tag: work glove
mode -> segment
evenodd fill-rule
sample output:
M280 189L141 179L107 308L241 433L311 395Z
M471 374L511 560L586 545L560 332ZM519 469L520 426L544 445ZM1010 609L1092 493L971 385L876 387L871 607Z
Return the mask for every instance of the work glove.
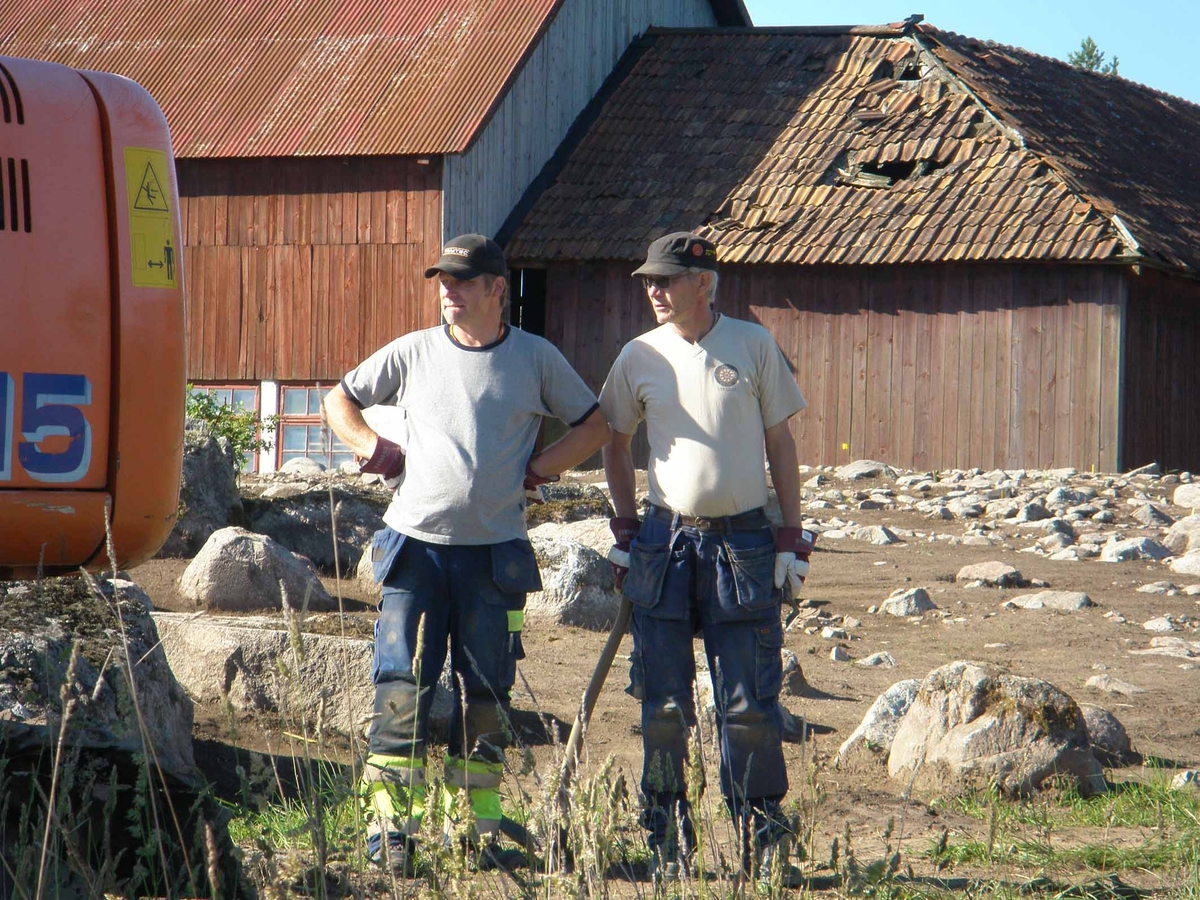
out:
M405 457L399 445L381 436L377 436L376 444L371 457L366 461L359 457L360 471L364 473L381 475L387 484L390 480L393 487L404 470Z
M527 504L536 504L540 505L545 503L545 498L542 486L548 483L559 482L560 476L540 476L532 468L532 457L525 468L524 486Z
M621 591L630 566L630 552L631 542L636 536L641 525L637 518L622 517L610 518L609 523L615 542L608 552L607 557L613 570L617 591Z
M774 575L774 584L777 589L783 589L786 581L785 600L798 596L809 570L809 558L815 544L816 537L814 533L798 527L779 527L776 532L775 543L776 551Z

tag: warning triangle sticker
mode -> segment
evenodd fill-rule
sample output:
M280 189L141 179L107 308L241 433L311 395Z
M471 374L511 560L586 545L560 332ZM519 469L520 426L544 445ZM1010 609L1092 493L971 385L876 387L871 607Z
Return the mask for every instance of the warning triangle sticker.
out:
M166 195L162 188L158 177L151 163L147 162L138 190L134 205L135 209L148 211L169 212Z

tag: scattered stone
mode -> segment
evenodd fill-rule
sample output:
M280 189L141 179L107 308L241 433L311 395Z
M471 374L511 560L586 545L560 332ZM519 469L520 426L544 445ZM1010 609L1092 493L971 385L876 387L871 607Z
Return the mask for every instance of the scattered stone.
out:
M842 662L849 661L850 657L846 650L840 646L834 646L831 650L829 656L830 660L836 662Z
M1200 770L1196 769L1187 769L1177 773L1173 778L1170 786L1172 790L1195 789L1200 789Z
M876 546L883 546L900 543L900 540L894 532L882 525L860 527L853 535L855 539L867 542Z
M843 480L855 480L881 477L893 481L897 476L896 471L886 464L878 461L864 459L855 461L837 468L835 472L836 477Z
M881 651L856 661L856 665L866 667L894 668L898 665L894 657L888 651Z
M1085 683L1085 687L1112 694L1118 694L1130 697L1146 693L1145 689L1140 688L1106 674L1091 676Z
M290 499L305 493L310 489L306 482L284 482L271 485L264 490L260 496L264 499Z
M1144 650L1129 650L1130 655L1159 655L1185 659L1192 659L1200 655L1200 642L1190 643L1182 638L1174 636L1158 636L1151 639L1149 648Z
M1178 574L1196 576L1200 576L1200 549L1192 549L1184 555L1172 560L1169 566L1171 572Z
M1183 484L1175 489L1172 499L1173 506L1194 509L1192 510L1200 509L1200 484Z
M1175 520L1151 503L1147 503L1140 506L1133 514L1133 518L1147 527L1166 527L1173 524Z
M1112 524L1115 520L1115 516L1111 511L1103 510L1091 516L1091 520L1101 524Z
M988 643L984 645L984 649L1006 649L1009 647L1009 643L999 642L992 643Z
M1163 544L1176 555L1182 555L1192 550L1200 550L1200 515L1190 515L1176 521L1167 532L1163 539Z
M843 620L843 625L848 629L854 629L862 626L862 621L853 617L845 617Z
M1176 630L1171 617L1169 615L1154 618L1143 623L1143 628L1148 631L1156 633L1168 633Z
M837 761L842 762L854 751L861 749L885 757L890 751L899 723L910 707L921 683L919 679L908 679L894 684L877 697L856 729L839 748Z
M1021 507L1015 516L1016 522L1033 522L1051 518L1052 514L1046 507L1038 503L1034 502Z
M1137 592L1150 594L1163 595L1178 591L1175 585L1168 581L1160 581L1143 585L1137 588Z
M843 628L831 626L827 626L821 629L821 637L825 639L840 640L845 640L849 638L848 632Z
M969 497L961 497L950 500L947 504L946 508L955 516L962 518L977 518L983 513L984 509L982 505L974 501Z
M1015 675L991 663L958 661L934 670L925 678L896 733L888 760L889 776L903 784L912 783L915 789L945 795L994 786L1005 796L1028 796L1053 775L1070 777L1084 796L1105 790L1102 770L1092 753L1083 716L1075 700L1047 681Z
M998 561L989 562L965 566L957 573L955 578L956 582L966 582L979 581L988 586L995 587L1013 587L1022 585L1024 580L1020 572L1013 567Z
M809 686L804 675L800 662L796 654L788 648L783 648L782 652L783 674L783 683L785 692L794 696L803 696L808 690Z
M326 470L326 466L312 459L305 457L296 457L284 463L278 470L279 474L294 475L309 478L320 476Z
M1155 540L1145 537L1123 540L1111 541L1103 547L1100 557L1103 562L1120 562L1145 559L1158 560L1172 555L1168 549Z
M1161 468L1157 462L1153 462L1132 470L1124 474L1126 478L1131 478L1139 476L1158 476L1161 472Z
M268 537L235 526L215 531L185 570L180 580L180 594L201 609L228 611L279 611L285 603L293 610L327 611L336 608L336 602L326 591L317 575L298 556Z
M919 587L910 589L898 589L882 602L880 606L880 611L887 614L900 617L912 617L938 608L924 588Z
M1082 592L1062 591L1046 591L1012 598L1005 603L1024 609L1052 609L1062 611L1075 611L1087 608L1095 605L1088 595Z

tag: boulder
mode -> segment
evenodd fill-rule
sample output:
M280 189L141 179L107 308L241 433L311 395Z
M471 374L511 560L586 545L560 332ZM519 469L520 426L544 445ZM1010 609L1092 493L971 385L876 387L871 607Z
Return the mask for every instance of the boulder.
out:
M1020 508L1015 518L1017 522L1034 522L1052 518L1052 513L1043 505L1036 502L1032 502Z
M529 537L539 536L544 538L569 540L590 548L605 557L614 541L609 525L608 518L590 518L559 523L547 522L530 528Z
M1200 510L1200 483L1192 483L1190 484L1182 484L1175 489L1172 499L1172 505L1195 510Z
M898 589L882 602L878 611L894 616L907 617L920 615L925 612L937 608L924 588L919 587L910 589Z
M297 556L268 537L234 526L216 531L185 570L180 580L180 594L201 609L244 612L281 609L285 598L292 609L306 608L313 611L336 609L336 603L326 591L317 575Z
M839 748L838 755L839 764L847 759L855 751L864 750L884 758L888 755L901 720L909 709L922 682L918 679L907 679L894 684L877 697L856 729Z
M856 661L855 665L866 668L896 668L898 664L894 657L888 651L880 651Z
M900 538L893 532L885 526L881 525L859 527L853 534L854 539L869 543L876 546L885 546L900 543Z
M369 546L374 532L384 527L382 518L390 498L384 491L362 489L354 490L342 483L334 486L309 486L303 493L274 499L264 496L245 500L246 527L255 533L267 535L286 548L309 559L324 572L333 573L335 566L333 520L336 516L337 530L336 558L342 574L353 571L364 548ZM331 516L331 493L334 511Z
M1175 521L1164 537L1162 543L1175 555L1182 555L1193 550L1200 550L1200 515L1191 515Z
M1080 708L1083 714L1093 752L1096 758L1102 765L1112 767L1140 763L1141 756L1134 752L1128 735L1122 723L1108 710L1098 705L1081 703Z
M1111 541L1102 547L1100 559L1105 562L1120 562L1145 559L1158 560L1171 556L1171 551L1155 540L1145 537L1141 537L1123 540Z
M235 467L226 443L224 449L218 440L201 428L185 430L178 517L167 540L158 555L162 557L189 558L197 553L214 531L242 521L242 506L237 487Z
M1169 565L1170 571L1177 574L1196 576L1200 576L1200 549L1194 549L1181 556L1171 561Z
M1133 513L1131 517L1147 528L1163 528L1172 525L1175 520L1151 503L1143 503Z
M298 476L304 478L316 478L326 471L326 466L318 461L304 457L297 457L287 461L279 467L278 472L284 475Z
M548 536L545 532L530 535L541 574L543 590L528 595L525 611L528 618L558 624L566 624L596 630L608 629L615 619L620 603L611 566L607 560L594 550L569 539Z
M374 578L373 567L368 546L361 554L355 573L355 579L365 598L377 603L382 600L382 587Z
M855 461L837 468L834 473L837 478L850 481L862 479L877 478L885 478L893 481L897 476L896 471L886 464L878 461L864 459Z
M526 510L526 521L532 527L548 522L560 523L599 518L607 519L615 515L604 491L596 486L559 482L544 485L542 489L546 502L542 504L530 504Z
M1130 697L1146 693L1146 690L1104 673L1090 677L1085 683L1085 687L1111 694L1117 694Z
M1102 771L1091 750L1083 714L1073 699L1050 683L1037 679L1015 675L994 664L958 661L934 670L926 677L896 733L888 760L889 776L905 784L911 781L916 789L945 795L993 786L1008 797L1029 796L1051 776L1068 777L1084 796L1105 790Z
M1012 598L1005 602L1020 608L1029 609L1052 609L1062 611L1075 611L1087 608L1095 605L1088 595L1082 592L1062 591L1052 591L1048 590Z
M958 583L979 581L988 586L1001 588L1019 586L1025 583L1024 579L1021 574L1016 568L998 561L963 566L957 573L955 579Z

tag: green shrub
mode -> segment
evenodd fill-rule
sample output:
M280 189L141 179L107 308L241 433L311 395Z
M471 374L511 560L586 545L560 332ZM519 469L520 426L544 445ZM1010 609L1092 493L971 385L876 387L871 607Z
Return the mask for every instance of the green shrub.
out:
M272 449L272 440L264 437L264 433L275 433L279 418L277 414L260 420L255 411L219 402L212 393L203 389L197 389L188 383L186 403L186 416L188 420L201 422L205 430L214 437L226 439L229 443L239 471L244 470L250 453Z

